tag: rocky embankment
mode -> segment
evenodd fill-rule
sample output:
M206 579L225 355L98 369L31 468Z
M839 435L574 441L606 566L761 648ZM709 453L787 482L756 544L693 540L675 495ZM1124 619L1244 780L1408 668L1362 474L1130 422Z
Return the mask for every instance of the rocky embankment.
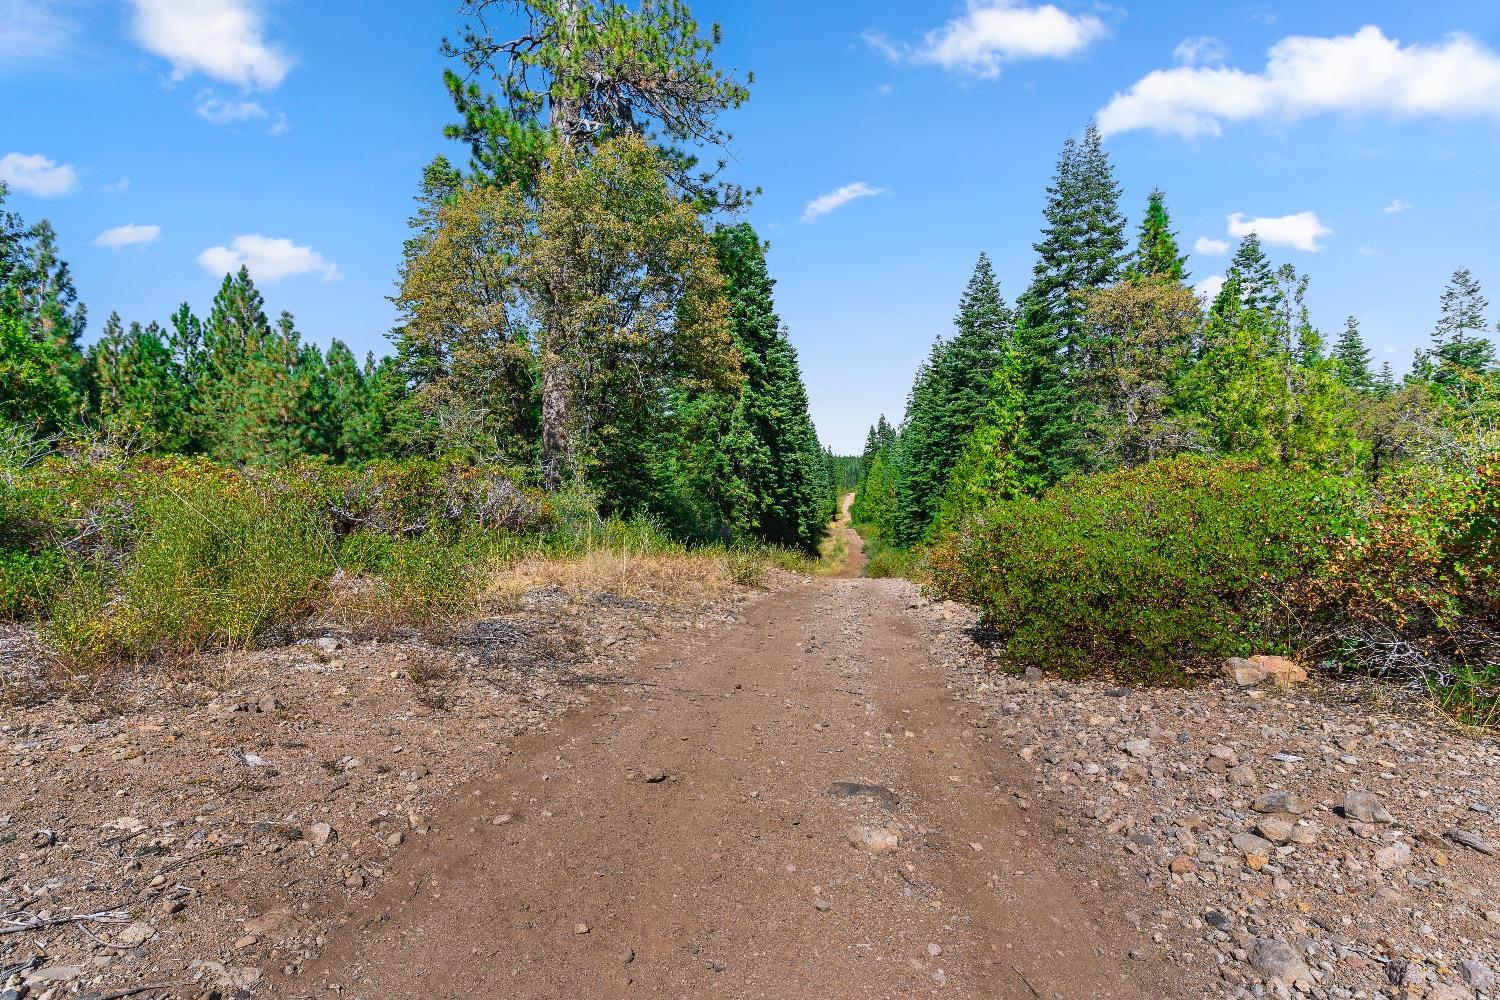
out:
M961 697L985 707L1007 746L1034 768L1035 786L1014 793L1055 810L1060 835L1079 852L1080 865L1109 865L1138 890L1140 904L1130 916L1142 939L1133 959L1217 966L1221 994L1233 997L1308 995L1321 998L1428 997L1434 1000L1472 1000L1496 996L1500 941L1500 745L1465 735L1415 701L1391 701L1389 688L1319 680L1278 658L1230 661L1223 677L1186 690L1144 689L1005 674L971 636L972 612L960 606L926 605L935 653L968 676Z

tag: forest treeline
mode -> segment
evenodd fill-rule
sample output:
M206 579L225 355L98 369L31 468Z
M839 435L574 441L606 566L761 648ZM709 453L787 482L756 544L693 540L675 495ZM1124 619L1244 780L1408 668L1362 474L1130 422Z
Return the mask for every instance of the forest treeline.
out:
M1479 282L1460 268L1437 299L1431 339L1399 380L1388 363L1375 367L1354 315L1331 338L1312 323L1306 303L1309 276L1271 260L1254 233L1240 242L1216 295L1199 300L1161 190L1152 191L1134 236L1128 230L1110 160L1093 125L1064 145L1046 200L1031 281L1012 304L1004 298L989 260L981 255L960 301L952 337L938 339L916 375L900 425L881 420L869 430L852 513L876 549L875 572L918 572L937 593L977 603L1014 664L1174 678L1237 653L1293 652L1332 665L1421 675L1490 720L1500 719L1500 581L1497 576L1497 516L1500 512L1500 372Z
M717 153L727 139L717 120L748 98L747 83L713 63L719 28L702 29L683 2L628 7L599 0L464 3L465 28L442 46L457 67L444 76L459 119L444 131L468 150L464 165L437 155L423 173L392 299L399 313L392 356L359 358L337 339L325 350L305 339L289 312L273 317L248 270L227 275L204 313L185 303L164 322L128 322L111 313L89 343L86 314L50 224L23 220L0 200L0 614L51 618L61 646L149 650L150 640L125 640L124 596L182 587L256 588L226 564L245 557L306 570L290 588L266 583L261 611L225 613L221 637L250 635L301 606L335 568L437 582L448 571L414 564L515 549L473 532L522 532L558 548L557 530L816 553L851 471L819 444L795 350L776 312L765 242L734 214L752 196L698 156ZM253 521L295 524L281 556ZM198 518L220 526L206 534L173 520Z

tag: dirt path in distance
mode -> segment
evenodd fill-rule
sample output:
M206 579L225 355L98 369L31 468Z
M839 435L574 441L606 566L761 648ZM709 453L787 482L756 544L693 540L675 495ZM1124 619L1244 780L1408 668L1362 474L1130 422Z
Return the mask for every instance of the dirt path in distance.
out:
M853 535L843 579L810 579L757 603L743 621L712 630L638 665L638 685L511 744L482 783L466 790L427 836L409 841L376 891L337 920L319 959L266 984L283 997L410 998L868 998L923 996L1053 998L1202 996L1179 967L1129 958L1139 938L1126 924L1127 894L1103 872L1071 853L1047 812L1024 798L1034 779L1014 754L990 743L986 721L955 693L958 682L930 655L912 586L900 581L856 579L862 556ZM863 795L829 794L841 781L879 787Z

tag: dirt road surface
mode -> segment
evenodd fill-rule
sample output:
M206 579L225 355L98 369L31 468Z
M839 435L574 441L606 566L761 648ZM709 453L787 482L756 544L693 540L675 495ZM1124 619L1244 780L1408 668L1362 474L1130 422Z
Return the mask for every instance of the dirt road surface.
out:
M1049 817L1016 795L1031 779L1013 755L990 745L984 722L954 696L955 680L929 656L908 583L860 578L857 537L843 578L814 578L763 599L744 620L641 663L636 685L512 744L487 776L403 852L379 891L344 915L317 962L268 984L277 996L364 998L861 998L925 996L1049 998L1202 996L1178 968L1131 959L1121 888L1068 849ZM829 794L839 782L876 786L889 792Z

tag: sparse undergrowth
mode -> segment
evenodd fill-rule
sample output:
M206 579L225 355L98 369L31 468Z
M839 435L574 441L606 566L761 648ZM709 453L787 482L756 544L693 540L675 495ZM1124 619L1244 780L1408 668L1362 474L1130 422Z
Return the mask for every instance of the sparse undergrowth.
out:
M309 461L282 470L234 469L200 460L125 457L110 455L57 455L0 476L0 619L31 622L52 654L53 681L90 686L100 674L138 663L180 661L203 649L252 645L309 616L369 634L449 625L492 608L511 606L527 590L548 586L600 590L659 603L706 601L735 585L762 587L771 568L810 571L817 564L799 553L762 546L688 546L669 537L651 520L600 519L586 496L546 496L523 486L511 470L432 461L381 462L357 470Z

